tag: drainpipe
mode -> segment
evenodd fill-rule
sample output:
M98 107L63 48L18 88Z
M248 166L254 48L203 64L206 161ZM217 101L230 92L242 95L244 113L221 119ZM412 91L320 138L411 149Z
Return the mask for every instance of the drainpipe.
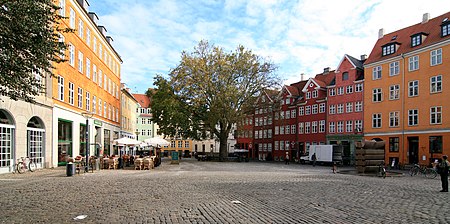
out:
M405 58L403 53L400 55L402 59L402 86L403 88L401 100L401 107L402 121L401 131L402 145L402 149L403 153L401 154L403 163L406 164L406 159L404 158L407 152L405 149L405 119L406 121L405 116L406 116L405 111L405 94L407 90L406 91L405 81L406 83L405 76Z

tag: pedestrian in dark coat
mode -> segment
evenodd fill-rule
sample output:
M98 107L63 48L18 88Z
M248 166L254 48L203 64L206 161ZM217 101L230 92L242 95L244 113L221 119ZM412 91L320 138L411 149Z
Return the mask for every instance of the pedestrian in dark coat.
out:
M448 192L448 179L450 163L447 159L448 158L445 154L442 158L443 158L442 162L440 163L438 167L439 173L441 177L442 186L442 190L439 192Z

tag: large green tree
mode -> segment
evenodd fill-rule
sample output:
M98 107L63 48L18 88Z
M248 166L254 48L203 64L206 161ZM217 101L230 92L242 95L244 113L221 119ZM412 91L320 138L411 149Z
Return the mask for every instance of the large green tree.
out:
M160 130L164 135L196 139L203 139L208 137L211 132L220 143L220 158L222 159L227 156L227 140L233 126L244 117L246 113L253 110L255 97L264 89L278 87L280 82L275 74L276 66L272 63L246 49L242 46L238 46L234 51L226 52L221 48L210 44L206 41L202 41L195 47L193 52L182 52L180 64L170 72L167 80L160 76L156 77L155 82L156 90L151 94L153 119L160 126Z
M62 18L58 12L59 7L55 5L52 0L0 0L0 97L8 97L13 100L23 100L29 102L35 102L34 97L43 91L44 86L41 80L48 74L52 74L53 64L54 62L58 63L64 61L60 56L60 52L64 50L66 46L63 42L59 42L59 36L57 32L70 32L70 29L61 29L59 25Z

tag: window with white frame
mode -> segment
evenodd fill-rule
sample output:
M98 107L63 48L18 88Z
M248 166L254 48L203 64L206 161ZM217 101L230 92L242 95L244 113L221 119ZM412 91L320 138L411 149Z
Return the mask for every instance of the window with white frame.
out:
M106 119L107 115L107 111L108 113L107 108L107 103L105 100L103 103L103 117L105 117Z
M83 21L80 17L78 27L78 34L82 40L83 38L84 40L84 28L83 30L84 26Z
M280 126L280 135L281 135L285 134L284 130L284 126Z
M92 81L95 83L97 83L98 79L97 74L97 67L94 63L92 66L93 70Z
M93 38L93 49L94 53L97 53L97 39L95 35Z
M86 42L89 47L91 46L91 32L89 28L87 28L86 31Z
M294 124L292 125L291 126L291 134L296 134L296 125Z
M398 100L399 98L399 93L400 89L398 88L400 88L398 84L394 84L396 85L391 85L389 88L389 100Z
M65 37L60 33L58 33L59 39L58 41L61 43L64 43L65 41ZM59 55L61 59L65 59L65 50L63 49L61 49Z
M325 113L325 107L326 109L325 103L320 103L319 106L319 113Z
M285 148L285 142L284 141L280 141L280 150L284 150Z
M291 116L292 118L296 118L296 111L297 110L293 109L291 111Z
M272 135L272 129L268 129L268 137L270 140L273 136Z
M430 124L441 124L442 122L442 106L433 106L435 107L430 107Z
M382 100L382 89L380 88L376 88L374 89L373 90L373 96L372 101L375 102L381 102Z
M397 111L392 111L394 112L390 112L389 117L389 127L398 127L399 125L399 112Z
M346 123L346 132L351 133L349 132L353 132L353 121L351 120L347 120Z
M409 88L408 95L410 97L418 96L419 94L419 81L417 80L413 80L415 81L410 81L408 84L408 90Z
M311 106L309 105L307 106L305 106L305 115L310 115L311 113Z
M102 113L102 101L99 97L98 100L98 105L97 103L98 107L98 113L101 117Z
M290 119L291 115L290 117L290 110L288 110L285 112L286 118L286 119Z
M335 133L335 122L329 122L329 132L331 133Z
M422 34L420 34L422 33L411 36L411 47L414 47L420 45L422 42Z
M274 133L275 135L279 135L279 126L275 126L274 129Z
M441 37L444 37L450 34L450 21L448 20L444 22L441 25Z
M436 76L432 76L430 79L430 91L431 93L435 93L442 92L442 75L438 75Z
M263 138L266 139L268 137L267 130L263 130Z
M58 76L58 100L63 101L64 101L64 78L60 76Z
M324 133L325 131L325 120L320 120L319 123L319 133Z
M254 135L256 140L257 138L258 140L258 131L256 129Z
M275 150L279 150L279 141L275 141L274 144L275 144L274 149Z
M183 142L184 141L180 140L178 141L177 142L177 148L182 148L182 144Z
M347 102L346 105L346 113L350 113L353 112L353 102Z
M338 87L337 90L337 95L343 95L344 93L344 87Z
M381 128L382 122L382 120L381 113L374 113L376 114L372 114L372 128Z
M91 78L90 76L91 66L90 59L88 58L86 58L86 77L90 79Z
M311 97L311 92L307 92L306 95L306 99L310 99Z
M286 125L285 128L285 134L290 134L290 125Z
M299 134L303 134L304 132L304 123L303 122L299 122L298 125L298 132Z
M355 103L355 112L361 112L363 109L363 105L362 101L358 101L356 102Z
M344 104L338 104L337 107L337 113L340 114L344 113Z
M92 111L95 115L97 112L97 99L95 95L94 94L92 101Z
M312 90L312 98L317 98L318 96L318 90L314 90L313 92Z
M437 49L430 52L430 65L433 66L437 65L442 64L442 49Z
M382 46L382 56L390 55L391 54L395 53L396 48L395 45L397 44L393 43L391 44L390 44Z
M312 130L310 131L313 133L317 133L318 131L318 122L317 121L313 121L311 127Z
M349 94L353 93L353 85L348 85L350 86L346 86L346 94Z
M290 104L290 98L286 98L285 101L286 106L287 105Z
M382 78L382 68L381 66L377 66L373 68L372 71L372 78L373 80L377 80Z
M86 111L90 111L90 92L86 91L86 103L85 101L86 105Z
M409 66L409 71L414 71L419 69L419 56L417 55L415 56L411 56L413 57L408 58Z
M395 62L391 62L389 65L389 76L395 76L399 74L399 62L397 61Z
M355 130L358 132L362 132L362 126L363 128L362 121L363 120L355 120Z
M79 50L78 57L78 71L81 73L83 73L83 53L80 51Z
M305 107L301 106L297 109L299 109L299 116L303 116L304 114L304 108Z
M363 90L363 83L357 83L355 86L355 92L362 92Z
M336 106L334 105L329 105L329 114L335 114L336 112Z
M329 91L329 96L335 96L336 94L336 89L334 88L330 88Z
M73 8L70 8L69 21L70 28L74 29L76 28L75 25L75 16L76 18L75 12Z
M68 45L69 53L69 64L74 67L75 65L75 49L74 44L73 46L70 42Z
M63 17L65 17L66 13L65 12L65 8L66 4L65 0L60 0L59 3L59 9L60 7L59 11L59 15Z
M107 90L108 78L106 74L107 73L104 73L104 77L103 82L104 83L103 87L106 92Z
M411 126L417 126L418 124L418 110L416 109L410 109L412 110L408 110L408 125Z
M74 84L70 82L69 83L69 104L74 105Z
M83 104L83 89L79 87L78 88L78 107L81 108L82 108Z
M318 112L318 104L314 104L313 106L312 104L312 114L317 114Z
M338 121L337 124L337 132L339 133L343 133L344 131L344 122L342 121Z
M311 123L309 122L305 122L305 131L304 129L305 133L305 134L309 134L311 130L310 127L311 127Z

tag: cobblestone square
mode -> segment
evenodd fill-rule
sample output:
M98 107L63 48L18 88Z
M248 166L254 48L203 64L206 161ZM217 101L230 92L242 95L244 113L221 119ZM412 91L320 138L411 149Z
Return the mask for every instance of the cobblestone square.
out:
M201 162L190 159L183 159L179 165L171 165L167 160L154 170L102 170L90 173L67 177L65 168L40 170L34 173L0 175L0 222L5 223L450 223L450 193L440 193L440 178L430 180L422 177L398 176L384 179L371 176L350 175L341 173L333 174L330 167L293 164L252 162L240 163ZM83 220L74 220L78 215L88 215Z

